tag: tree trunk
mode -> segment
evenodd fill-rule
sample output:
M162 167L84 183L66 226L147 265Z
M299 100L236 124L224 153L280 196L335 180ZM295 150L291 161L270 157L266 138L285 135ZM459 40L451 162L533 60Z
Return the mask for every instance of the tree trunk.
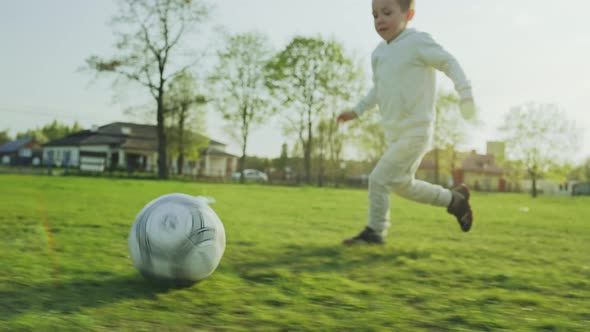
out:
M244 171L246 158L247 142L249 129L248 122L248 107L244 106L242 110L242 143L243 141L242 148L242 155L240 159L240 182L241 184L245 183Z
M158 89L157 106L157 126L158 148L158 177L161 179L167 179L168 177L166 138L164 124L164 108L163 101L164 97L163 82Z
M318 164L319 162L318 179L318 187L323 187L324 167L324 159L323 152L322 152L319 157Z
M245 183L244 168L246 157L244 150L243 150L242 155L240 158L239 165L240 178L239 182L242 184L244 184Z
M179 143L178 147L179 155L177 161L177 171L179 175L183 175L183 166L185 157L184 156L184 125L186 114L184 108L181 112L179 122Z
M177 173L178 175L182 175L183 173L184 155L183 153L180 153L177 159Z
M532 180L532 197L535 198L537 197L537 176L536 172L532 172L531 176Z
M305 148L304 147L305 152L304 154L305 164L306 180L306 184L311 184L311 160L312 140L313 136L312 132L311 109L312 108L309 108L308 113L308 121L307 125L308 133L308 137Z

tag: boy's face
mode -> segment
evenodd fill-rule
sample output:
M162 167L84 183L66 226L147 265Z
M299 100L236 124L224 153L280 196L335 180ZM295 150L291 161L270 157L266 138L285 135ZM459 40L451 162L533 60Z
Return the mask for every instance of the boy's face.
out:
M373 0L373 13L375 29L382 38L388 42L389 42L396 38L405 28L407 24L412 18L414 13L413 9L403 12L397 0Z

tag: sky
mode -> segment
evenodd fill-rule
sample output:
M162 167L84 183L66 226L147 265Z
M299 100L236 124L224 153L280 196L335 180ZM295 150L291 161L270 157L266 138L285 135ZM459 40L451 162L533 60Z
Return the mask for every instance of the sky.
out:
M412 27L429 33L459 60L472 84L483 125L474 129L470 141L463 148L485 153L485 141L500 139L497 128L511 107L530 102L557 104L585 132L576 161L590 155L590 39L587 35L590 25L587 15L590 10L590 0L571 0L560 8L555 0L418 0ZM79 71L87 57L94 54L106 56L114 54L114 36L108 21L117 11L116 1L106 0L20 0L0 2L0 130L8 129L11 134L44 125L55 119L70 124L76 121L88 128L116 121L137 121L122 112L130 105L143 105L147 99L142 90L130 86L114 89L109 79L96 80L91 72ZM254 31L267 33L276 51L280 50L296 35L321 36L338 40L361 60L369 74L370 54L380 40L373 27L370 0L215 0L211 24L222 26L231 33ZM269 157L278 156L283 142L292 142L291 138L284 137L277 119L252 133L248 154ZM224 131L224 123L216 113L209 113L207 120L207 133L211 138L228 144L228 150L237 154L240 148ZM450 92L453 84L439 73L439 87Z

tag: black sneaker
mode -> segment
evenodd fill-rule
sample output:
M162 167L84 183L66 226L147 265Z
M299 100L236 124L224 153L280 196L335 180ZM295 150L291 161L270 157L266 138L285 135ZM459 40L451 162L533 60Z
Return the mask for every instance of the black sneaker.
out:
M343 240L343 244L347 246L357 245L376 244L384 244L384 240L382 235L367 226L361 233L354 237Z
M447 207L447 212L455 216L463 232L467 232L471 229L473 221L473 213L470 206L469 202L470 194L468 187L463 184L458 187L451 189L452 195L452 200L448 208Z

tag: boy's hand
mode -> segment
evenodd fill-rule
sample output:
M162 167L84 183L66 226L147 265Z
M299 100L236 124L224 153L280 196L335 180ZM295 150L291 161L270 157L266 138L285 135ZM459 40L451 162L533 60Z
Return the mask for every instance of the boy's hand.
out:
M350 111L348 111L340 114L337 118L337 123L340 123L355 119L359 116L354 112Z
M461 114L465 120L475 120L476 112L477 111L474 102L473 98L466 98L461 100L460 104L460 108Z

